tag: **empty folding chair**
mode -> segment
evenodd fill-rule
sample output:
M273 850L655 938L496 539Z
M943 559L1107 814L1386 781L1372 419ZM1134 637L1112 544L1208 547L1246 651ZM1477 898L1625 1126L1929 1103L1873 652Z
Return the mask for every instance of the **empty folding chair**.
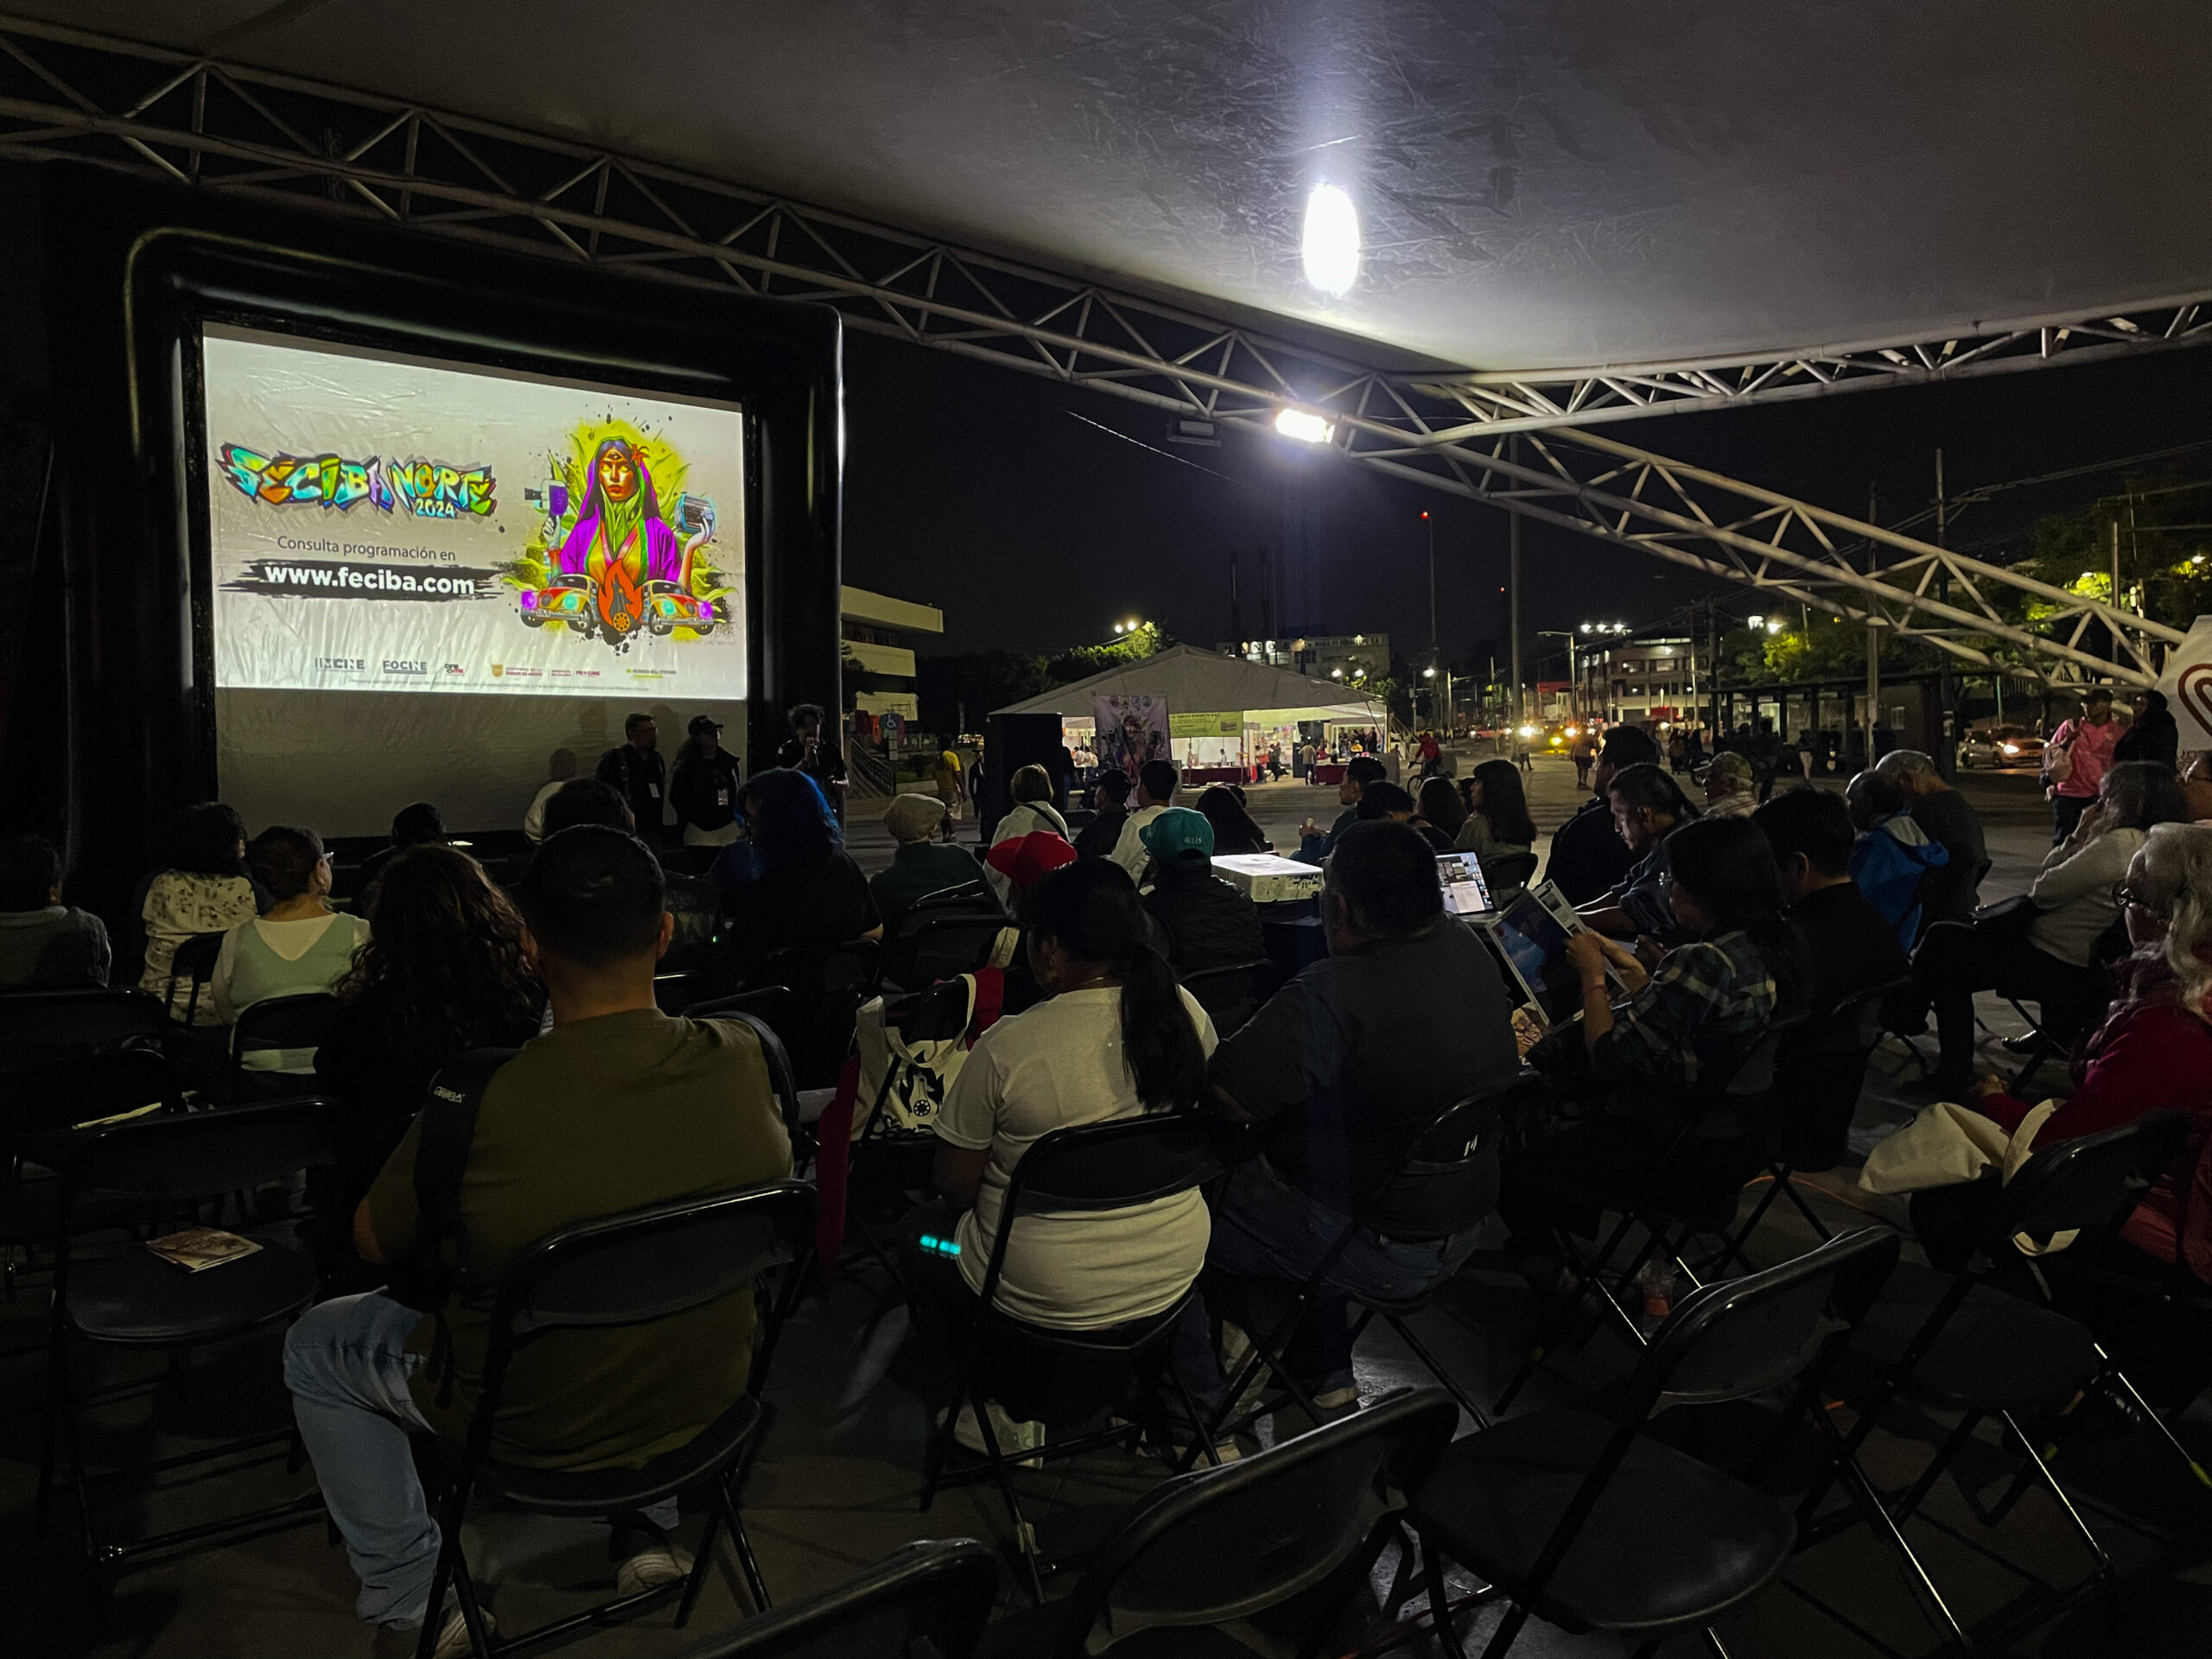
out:
M41 1067L61 1059L132 1044L149 1046L157 1042L170 1028L163 1003L142 989L84 989L0 993L0 1077L24 1069Z
M1173 1633L1236 1626L1338 1577L1344 1599L1358 1592L1391 1535L1390 1522L1433 1471L1455 1429L1459 1407L1440 1389L1403 1391L1242 1461L1177 1476L1153 1490L1118 1522L1070 1594L992 1624L985 1637L985 1659L1096 1659L1134 1640L1145 1653L1248 1651L1230 1640L1202 1648ZM1302 1653L1311 1659L1329 1634L1336 1610L1311 1610Z
M1861 1329L1854 1357L1872 1367L1878 1378L1854 1404L1859 1415L1847 1439L1816 1414L1838 1443L1839 1468L1859 1479L1856 1459L1872 1432L1901 1395L1930 1409L1959 1414L1955 1428L1908 1490L1886 1498L1878 1529L1923 1588L1950 1643L1963 1649L1968 1638L1899 1529L1916 1511L1986 1417L1999 1420L2022 1462L2009 1493L1981 1516L1993 1526L2033 1481L2047 1488L2094 1558L2094 1570L2074 1594L2099 1586L2111 1576L2110 1559L2053 1475L2020 1418L2056 1412L2097 1379L2104 1362L2091 1332L2065 1315L1989 1283L1993 1273L2024 1263L2018 1238L2041 1245L2067 1233L2093 1235L2116 1224L2178 1150L2187 1133L2187 1118L2177 1111L2158 1111L2115 1129L2037 1150L1999 1190L1992 1218L1967 1262L1956 1274L1901 1271ZM1859 1509L1812 1524L1831 1483L1822 1478L1807 1492L1797 1515L1810 1542L1830 1536L1863 1518Z
M457 1594L477 1659L493 1652L461 1538L472 1496L482 1494L537 1514L589 1519L649 1508L688 1492L705 1491L713 1505L692 1572L682 1581L677 1626L687 1623L710 1567L718 1528L726 1528L758 1611L772 1605L741 1516L736 1482L764 1425L760 1397L779 1334L801 1288L816 1217L812 1189L790 1182L661 1205L567 1228L538 1243L505 1276L493 1295L489 1342L476 1406L463 1444L431 1441L447 1477L438 1514L443 1540L418 1649L419 1659L431 1659L448 1588ZM493 1433L515 1355L552 1331L649 1327L733 1295L752 1294L758 1280L780 1274L759 1332L748 1387L721 1415L688 1441L640 1466L572 1470L502 1463L491 1457ZM674 1583L630 1594L501 1640L502 1653L632 1614L679 1589ZM696 1357L671 1351L663 1363L689 1366Z
M1179 976L1182 985L1208 1014L1218 1036L1224 1039L1238 1030L1266 1001L1274 986L1275 969L1271 959L1262 958L1203 970Z
M977 1540L955 1538L907 1544L868 1568L857 1577L785 1609L747 1620L730 1633L686 1650L682 1659L967 1659L975 1652L996 1599L1001 1570L995 1553Z
M1794 1261L1744 1279L1704 1286L1680 1303L1646 1349L1612 1415L1567 1409L1534 1411L1456 1440L1412 1496L1407 1514L1427 1564L1430 1608L1448 1652L1461 1653L1437 1566L1446 1558L1465 1565L1510 1605L1484 1650L1484 1659L1501 1659L1532 1615L1573 1633L1601 1630L1636 1641L1637 1659L1648 1659L1669 1636L1709 1627L1758 1596L1783 1569L1797 1538L1790 1512L1764 1492L1644 1433L1652 1414L1672 1406L1727 1403L1777 1393L1785 1398L1768 1451L1817 1408L1821 1374L1860 1319L1899 1255L1896 1235L1870 1227L1838 1238Z

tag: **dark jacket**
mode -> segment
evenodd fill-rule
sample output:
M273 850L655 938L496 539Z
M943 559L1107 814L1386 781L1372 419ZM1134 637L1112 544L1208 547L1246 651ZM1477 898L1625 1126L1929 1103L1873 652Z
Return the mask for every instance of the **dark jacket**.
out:
M1243 891L1215 875L1207 861L1189 860L1153 865L1154 888L1143 900L1160 936L1157 941L1179 976L1262 959L1267 956L1257 908Z
M2128 732L2116 741L2112 759L2114 764L2133 760L2153 760L2172 768L2177 762L2179 735L2176 718L2165 709L2147 710L2134 721Z
M722 830L733 821L740 779L736 760L728 750L719 749L711 758L691 754L679 760L671 784L671 796L679 828L689 825L707 832Z
M1074 843L1078 857L1109 857L1117 842L1128 816L1126 807L1101 810L1078 834Z
M1600 898L1621 884L1637 862L1637 855L1620 839L1606 798L1602 795L1584 805L1554 836L1544 877L1555 883L1570 903L1582 906Z
M639 837L649 847L658 847L662 842L663 804L666 792L666 762L658 750L644 753L627 742L607 752L598 764L594 776L620 794L632 809Z

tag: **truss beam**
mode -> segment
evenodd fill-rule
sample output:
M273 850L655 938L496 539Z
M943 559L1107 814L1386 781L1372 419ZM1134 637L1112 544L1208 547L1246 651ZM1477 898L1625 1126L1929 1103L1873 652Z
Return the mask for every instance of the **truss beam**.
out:
M279 198L441 235L655 277L832 304L853 327L1233 426L1268 424L1287 407L1321 414L1341 454L1367 467L1497 505L1842 618L1927 641L1963 664L2058 680L2104 677L2149 683L2176 631L1982 563L1605 438L1590 429L1607 423L2086 361L2212 342L2212 292L1961 328L1940 341L1886 341L1783 353L1519 374L1456 368L1395 373L1173 306L640 159L278 73L0 15L0 154L36 160L73 156L215 191ZM1530 461L1510 459L1506 437L1529 434Z

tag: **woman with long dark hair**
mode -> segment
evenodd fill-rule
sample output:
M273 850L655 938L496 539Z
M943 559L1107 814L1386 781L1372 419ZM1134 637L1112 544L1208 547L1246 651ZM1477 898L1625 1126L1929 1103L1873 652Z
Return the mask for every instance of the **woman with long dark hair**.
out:
M1047 1000L990 1027L969 1052L937 1119L936 1179L946 1203L924 1218L924 1230L942 1229L957 1211L957 1264L927 1257L931 1283L955 1300L979 1291L1003 1216L1001 1203L1015 1165L1038 1139L1057 1129L1158 1112L1190 1110L1198 1100L1215 1036L1208 1017L1148 944L1144 909L1128 873L1107 860L1083 860L1046 874L1026 894L1022 907L1028 964ZM1204 1199L1189 1191L1133 1210L1022 1217L1014 1225L997 1295L1001 1309L1026 1322L1060 1329L1101 1328L1160 1313L1183 1295L1202 1266L1211 1227ZM994 1428L1030 1445L1038 1405L1001 1382L1015 1411L1004 1426L993 1401ZM1197 1392L1219 1386L1201 1334L1188 1381ZM957 1426L963 1444L978 1445L972 1418Z
M1499 757L1479 764L1459 785L1466 810L1452 844L1457 850L1476 852L1493 894L1502 901L1522 882L1503 882L1493 872L1496 861L1505 855L1531 852L1538 834L1529 809L1521 771L1512 760Z
M1786 920L1779 868L1763 830L1747 818L1721 818L1684 823L1662 845L1674 917L1689 938L1648 970L1635 952L1592 931L1572 935L1566 952L1581 982L1580 1027L1548 1040L1580 1051L1587 1067L1553 1065L1566 1074L1553 1108L1508 1149L1502 1211L1522 1244L1552 1224L1585 1231L1596 1219L1592 1204L1582 1196L1634 1185L1673 1150L1685 1127L1697 1118L1700 1137L1696 1164L1721 1186L1745 1175L1734 1141L1755 1126L1729 1122L1707 1107L1775 1020L1802 1010L1810 985L1809 967ZM1615 1012L1615 979L1630 1000Z
M1247 807L1232 788L1218 784L1209 786L1198 794L1194 809L1206 817L1214 832L1216 855L1266 853L1273 850L1272 843L1250 815Z
M744 840L725 850L714 872L719 886L741 850L748 852L758 874L741 885L725 888L724 901L732 961L741 969L751 968L776 950L804 945L828 946L882 934L881 917L865 877L844 849L841 827L817 782L795 768L773 768L756 773L741 785L738 804Z
M1469 815L1460 791L1451 779L1440 774L1425 779L1416 797L1415 826L1430 825L1445 837L1447 846L1454 846Z
M404 849L391 857L377 887L367 933L347 973L333 988L340 1007L315 1058L315 1089L346 1103L344 1141L334 1181L343 1205L329 1213L346 1217L421 1105L430 1079L441 1065L475 1047L518 1046L537 1034L544 996L523 950L521 918L512 903L472 857L448 845L432 842Z

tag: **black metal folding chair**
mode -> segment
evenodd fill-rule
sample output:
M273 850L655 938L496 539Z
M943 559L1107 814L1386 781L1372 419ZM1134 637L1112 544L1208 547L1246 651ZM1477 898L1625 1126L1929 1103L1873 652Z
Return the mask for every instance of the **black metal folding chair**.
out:
M785 1034L787 1049L800 1087L820 1087L834 1083L850 1050L857 1010L876 990L880 980L882 951L878 940L857 939L828 946L793 946L771 952L742 982L739 992L781 986L792 996L793 1026Z
M901 919L902 929L913 923L899 941L899 967L894 975L887 969L886 978L897 987L909 991L923 989L938 982L974 971L986 962L1005 930L1014 925L1012 918L995 910L945 910L909 913ZM924 919L913 922L918 912Z
M163 1003L142 989L85 989L0 993L0 1077L73 1057L131 1044L157 1044L171 1027Z
M1526 887L1535 875L1539 856L1532 850L1495 854L1483 862L1485 880L1491 889L1494 901L1506 901Z
M1000 1484L1030 1589L1042 1601L1042 1573L1033 1529L1022 1512L1007 1459L999 1447L988 1410L986 1362L992 1344L1016 1344L1090 1362L1134 1364L1163 1351L1197 1292L1196 1275L1167 1307L1150 1316L1102 1328L1042 1326L1017 1319L1000 1306L999 1295L1010 1243L1023 1216L1095 1216L1135 1209L1196 1190L1224 1173L1225 1149L1235 1131L1223 1119L1199 1113L1158 1113L1055 1130L1041 1137L1024 1154L1009 1179L965 1343L957 1348L956 1388L931 1452L920 1508L927 1512L947 1477L946 1465L963 1402L973 1408L984 1446L984 1466ZM1044 1448L1020 1453L1025 1462L1039 1463L1132 1438L1129 1428L1111 1428L1048 1441ZM1191 1434L1198 1435L1205 1420L1170 1365L1162 1366L1181 1396ZM1150 1426L1163 1458L1177 1455L1165 1421Z
M1760 1122L1770 1184L1750 1215L1726 1240L1724 1255L1752 1270L1744 1249L1776 1200L1785 1195L1822 1242L1834 1236L1794 1183L1793 1176L1833 1170L1848 1154L1848 1135L1863 1090L1867 1064L1882 1035L1882 1008L1885 1000L1910 985L1907 979L1864 989L1845 999L1799 1037L1781 1046L1772 1098Z
M232 1101L256 1092L265 1097L271 1092L293 1093L305 1087L310 1079L297 1074L251 1067L248 1058L319 1049L337 1016L340 1006L335 996L325 991L264 999L241 1010L230 1033L228 1068L225 1075L225 1098Z
M1205 969L1180 976L1182 985L1206 1012L1218 1036L1224 1039L1239 1029L1266 1001L1275 986L1276 970L1271 959L1262 958Z
M483 1493L536 1514L594 1518L644 1509L703 1488L714 1503L692 1572L681 1582L677 1626L687 1623L709 1572L719 1527L725 1527L758 1611L772 1605L741 1516L736 1485L766 1421L760 1396L780 1333L802 1287L816 1217L812 1189L793 1182L660 1205L567 1228L540 1242L509 1272L493 1295L482 1383L464 1443L433 1442L448 1475L438 1512L443 1541L417 1652L419 1659L432 1659L448 1587L456 1592L477 1659L493 1652L461 1540L472 1494ZM501 1463L491 1456L493 1433L515 1357L550 1332L651 1326L734 1295L753 1294L758 1281L780 1268L781 1281L768 1296L746 1391L690 1440L640 1466L574 1471ZM501 1640L504 1654L635 1613L680 1588L671 1583L614 1599ZM671 1367L697 1364L697 1355L672 1350L664 1358Z
M910 1542L870 1567L855 1578L787 1608L747 1620L729 1633L686 1650L682 1659L968 1659L976 1651L997 1596L1001 1569L995 1553L972 1538Z
M2042 1482L2095 1560L2092 1574L2051 1608L2029 1611L2031 1624L2101 1586L2112 1576L2109 1556L2063 1490L2019 1419L2024 1414L2052 1418L2098 1378L2105 1361L2092 1333L2075 1321L2030 1299L1996 1289L1992 1274L2027 1260L2013 1241L2024 1237L2040 1245L2063 1233L2094 1234L2118 1224L2177 1150L2187 1135L2187 1119L2178 1112L2159 1110L2116 1129L2053 1145L2036 1152L1999 1192L1993 1219L1965 1266L1955 1274L1903 1272L1864 1322L1853 1355L1875 1377L1856 1401L1857 1420L1847 1439L1821 1412L1814 1416L1836 1443L1839 1472L1863 1482L1856 1460L1868 1437L1901 1395L1929 1409L1959 1413L1957 1425L1908 1490L1885 1497L1872 1519L1923 1589L1948 1644L1961 1652L1974 1645L1901 1531L1986 1417L2000 1421L2023 1462L2009 1491L1986 1511L1966 1497L1986 1525L1997 1525L2032 1482ZM1797 1516L1809 1544L1854 1525L1862 1508L1814 1522L1832 1482L1824 1477L1806 1493ZM1981 1640L2007 1640L2020 1632L2010 1626Z
M1412 1199L1422 1189L1449 1192L1460 1187L1484 1165L1491 1166L1490 1190L1494 1192L1498 1128L1503 1096L1465 1097L1434 1114L1409 1137L1404 1161L1357 1205L1313 1272L1302 1283L1260 1286L1237 1281L1234 1287L1243 1302L1272 1290L1283 1308L1265 1332L1251 1330L1252 1349L1230 1381L1222 1404L1202 1441L1208 1445L1240 1432L1261 1417L1294 1402L1317 1424L1324 1413L1282 1359L1298 1325L1327 1294L1329 1278L1345 1252L1387 1202ZM1410 1328L1409 1320L1429 1306L1451 1282L1448 1276L1420 1294L1391 1300L1365 1300L1351 1338L1354 1343L1375 1318L1382 1317L1477 1425L1487 1426L1488 1417ZM1182 1465L1187 1467L1200 1442L1195 1440Z
M1703 1286L1679 1304L1645 1350L1611 1419L1580 1410L1534 1411L1461 1439L1446 1449L1408 1507L1428 1572L1429 1609L1448 1653L1462 1653L1443 1586L1441 1559L1458 1560L1487 1581L1483 1596L1511 1604L1484 1649L1484 1659L1502 1659L1532 1615L1573 1633L1602 1630L1637 1641L1637 1659L1649 1659L1669 1636L1699 1630L1720 1654L1709 1626L1757 1596L1781 1573L1795 1545L1797 1529L1785 1507L1758 1489L1644 1433L1654 1413L1673 1406L1727 1403L1788 1391L1784 1410L1751 1467L1754 1479L1804 1417L1818 1417L1821 1376L1897 1262L1900 1243L1893 1233L1870 1227L1833 1240L1796 1260L1743 1279Z
M133 1242L105 1255L78 1258L73 1250L79 1200L87 1193L176 1207L254 1187L334 1160L334 1102L311 1097L207 1111L147 1116L69 1135L50 1150L60 1179L49 1332L48 1408L35 1505L41 1531L49 1515L58 1442L64 1442L79 1503L83 1547L97 1604L104 1602L105 1573L134 1557L308 1513L321 1503L315 1493L276 1507L120 1544L102 1540L92 1501L92 1488L133 1471L94 1475L86 1466L72 1378L71 1353L80 1342L180 1353L287 1325L313 1301L319 1287L313 1263L275 1237L239 1229L262 1246L251 1254L189 1274ZM283 1430L169 1459L157 1466L166 1470L231 1456L272 1443L289 1443L293 1466L301 1459L296 1433Z
M1334 1606L1310 1610L1301 1654L1307 1659L1319 1653L1344 1602L1362 1587L1412 1492L1428 1478L1456 1428L1459 1407L1440 1389L1405 1390L1239 1462L1179 1475L1153 1490L1117 1523L1071 1593L994 1624L985 1636L985 1659L1093 1659L1132 1641L1144 1652L1214 1652L1217 1648L1177 1644L1173 1632L1237 1626L1335 1578L1341 1591ZM1224 1640L1220 1651L1248 1650Z
M181 1024L188 1029L195 1024L198 1002L211 979L226 933L218 931L195 935L181 942L175 949L162 999L165 1007L174 1008L174 993L181 979L189 984L187 1008Z

